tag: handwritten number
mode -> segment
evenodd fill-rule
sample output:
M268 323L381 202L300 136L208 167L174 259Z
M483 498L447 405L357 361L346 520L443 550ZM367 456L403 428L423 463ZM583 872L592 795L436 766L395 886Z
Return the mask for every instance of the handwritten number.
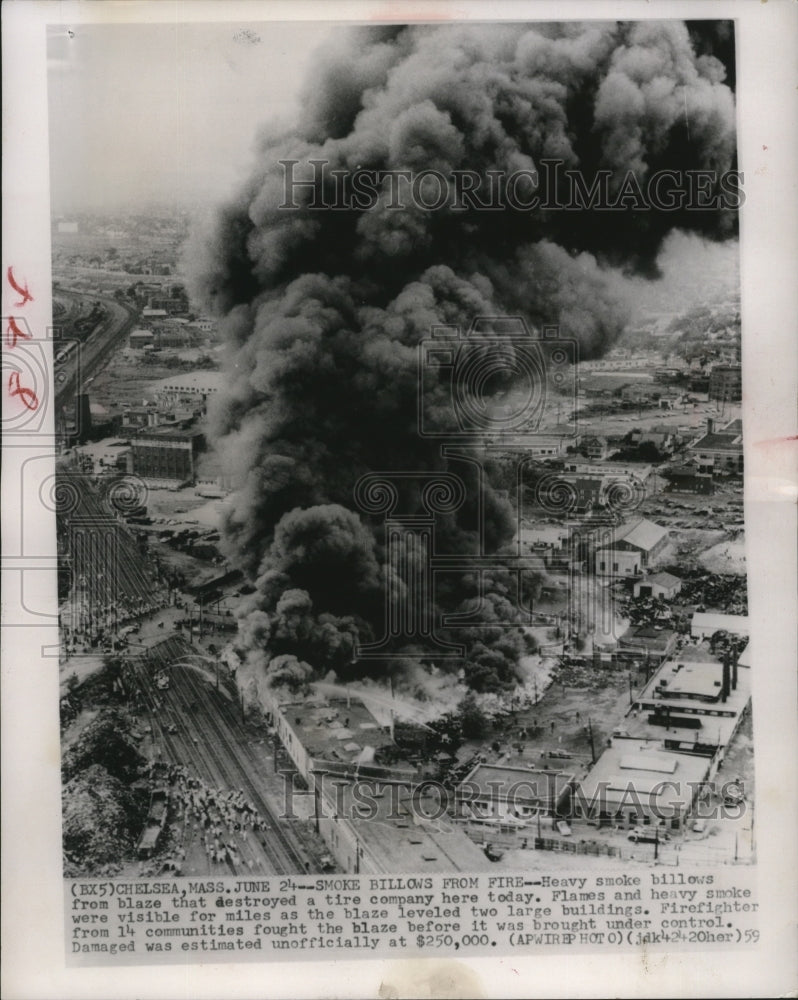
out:
M20 385L20 377L18 372L12 372L9 377L8 384L9 392L12 397L18 396L29 410L36 410L38 406L38 399L36 393L29 387Z
M16 347L18 339L32 339L31 335L21 330L12 316L9 321L6 333L6 340L7 346L11 349Z
M15 308L19 308L23 306L28 302L34 301L33 297L30 293L26 282L22 287L15 279L12 265L7 268L7 278L13 289L19 293L23 298L15 304Z

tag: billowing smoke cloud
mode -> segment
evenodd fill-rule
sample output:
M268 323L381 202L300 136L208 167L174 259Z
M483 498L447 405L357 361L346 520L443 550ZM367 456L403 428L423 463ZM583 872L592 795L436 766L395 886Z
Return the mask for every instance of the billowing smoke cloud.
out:
M455 469L469 485L467 503L439 521L440 552L477 552L476 481L469 465L441 458L439 447L420 440L417 424L417 346L437 323L468 327L476 315L522 315L532 327L554 323L581 344L582 357L599 356L624 328L629 312L627 275L655 276L657 251L676 227L720 240L734 234L735 214L724 209L614 212L546 209L489 211L392 207L392 185L383 180L373 206L331 212L312 208L313 199L335 200L335 171L476 171L481 178L505 177L555 159L590 182L599 170L609 171L609 190L619 192L631 170L641 186L657 171L727 170L735 166L734 102L722 62L711 53L729 48L720 36L675 22L477 26L412 26L356 30L338 36L317 59L295 130L259 136L254 174L239 196L221 211L211 237L194 246L194 289L224 316L231 381L213 410L215 446L241 484L224 529L228 554L258 582L254 603L243 623L239 646L279 677L331 670L351 676L354 643L381 634L386 568L380 526L355 510L352 486L366 471ZM460 631L469 646L465 678L482 687L508 681L525 646L520 636L485 628ZM484 486L487 550L499 551L513 533L509 504ZM294 189L295 210L283 208L285 160L296 161L295 178L310 178L312 159L330 164L324 185ZM509 583L497 572L485 611L488 620L505 620L512 608ZM439 599L451 610L475 600L475 582L468 577L448 580ZM452 408L445 381L428 372L423 388L432 408Z

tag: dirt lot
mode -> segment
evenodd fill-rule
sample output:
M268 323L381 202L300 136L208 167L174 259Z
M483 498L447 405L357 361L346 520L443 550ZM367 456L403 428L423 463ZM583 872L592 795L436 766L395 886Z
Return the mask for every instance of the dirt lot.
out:
M502 762L511 766L551 768L573 771L576 778L583 778L591 766L591 728L596 759L600 755L613 728L620 724L629 705L629 679L626 673L591 671L585 671L584 686L566 685L554 678L535 706L513 713L511 719L501 721L486 739L468 741L461 749L457 757L464 759L477 752L485 754L490 762ZM552 753L569 754L560 758L547 755ZM526 729L527 737L518 736L520 729ZM498 750L492 749L496 740L500 745ZM523 748L519 754L517 744Z

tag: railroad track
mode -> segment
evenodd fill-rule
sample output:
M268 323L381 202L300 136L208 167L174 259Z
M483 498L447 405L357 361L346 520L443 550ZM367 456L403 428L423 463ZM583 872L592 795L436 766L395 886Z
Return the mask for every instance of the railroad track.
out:
M257 776L264 762L254 756L237 713L237 699L214 689L200 656L182 636L169 636L147 649L146 663L137 657L130 662L161 745L171 761L190 766L197 776L213 787L244 792L269 829L248 835L250 854L243 858L254 863L255 870L270 874L296 874L306 872L308 863L293 831L288 832L277 817L267 789ZM79 631L106 623L120 601L129 610L158 604L157 586L131 533L115 516L110 505L84 476L65 468L60 472L71 509L62 512L61 536L84 529L86 548L69 554L79 556L73 602L81 605ZM152 674L165 669L171 681L169 689L157 690ZM106 536L112 539L113 546L96 545ZM254 869L248 866L235 874L251 874ZM239 867L230 860L231 869Z
M98 301L105 305L108 310L108 316L96 330L80 345L80 367L74 360L62 369L65 379L56 383L55 402L58 411L69 402L76 393L80 392L87 379L100 370L110 360L113 350L126 335L134 323L138 314L135 309L112 298L108 298L101 295L86 295L76 291L59 288L58 293L59 300L78 304L81 313L85 300Z
M70 601L76 618L85 617L87 625L108 624L143 610L158 598L158 585L145 563L135 541L126 525L115 516L113 504L96 489L86 476L67 467L59 467L57 474L55 506L58 513L58 530L60 551L71 563L74 575Z
M235 701L215 691L203 670L173 663L192 659L193 650L181 637L169 637L149 649L149 665L137 664L137 677L148 701L153 722L153 731L157 730L169 757L176 762L190 765L203 780L214 786L244 792L269 827L258 836L253 834L254 840L263 849L259 867L268 866L269 874L288 874L305 873L305 860L292 839L280 823L264 791L252 777L257 771L257 764L242 734ZM153 690L152 670L168 669L170 688L162 691ZM169 725L174 725L177 733L168 733ZM155 705L155 697L161 701L160 708Z

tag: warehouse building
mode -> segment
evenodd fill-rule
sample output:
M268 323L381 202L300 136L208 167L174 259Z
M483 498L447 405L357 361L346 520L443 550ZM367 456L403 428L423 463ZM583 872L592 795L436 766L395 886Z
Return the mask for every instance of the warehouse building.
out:
M609 745L587 776L579 785L573 800L573 815L598 823L631 828L641 825L657 825L664 821L673 829L680 829L690 813L702 783L709 778L710 764L706 757L672 751L664 747L661 741L630 736L613 736Z
M358 874L377 874L403 872L425 873L486 870L492 862L445 813L445 805L420 782L416 767L396 759L397 751L390 728L380 725L359 697L326 698L319 695L297 702L281 702L274 688L260 692L280 741L309 790L315 827L343 872ZM391 750L392 763L379 763L380 750Z
M175 488L195 482L195 461L204 447L204 436L200 431L151 428L141 431L132 441L132 471L146 481L149 486Z
M608 545L598 548L595 555L595 571L598 576L638 576L661 554L667 544L669 536L668 529L644 518L640 518L614 528L612 542Z
M691 636L695 639L710 639L716 632L724 631L734 635L745 637L749 635L748 615L734 615L711 612L695 612L691 621Z
M666 747L713 758L713 768L722 761L722 751L731 741L749 708L751 691L751 671L732 658L725 664L710 656L706 650L688 648L664 663L636 698L625 721L626 728L631 734L664 740Z

